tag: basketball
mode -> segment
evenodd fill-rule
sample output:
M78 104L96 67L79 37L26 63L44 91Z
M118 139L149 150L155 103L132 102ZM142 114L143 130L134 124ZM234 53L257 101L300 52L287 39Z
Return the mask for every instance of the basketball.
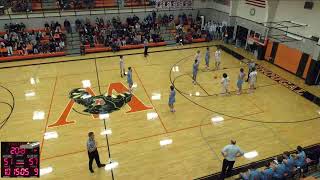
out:
M217 76L215 74L214 79L217 79Z

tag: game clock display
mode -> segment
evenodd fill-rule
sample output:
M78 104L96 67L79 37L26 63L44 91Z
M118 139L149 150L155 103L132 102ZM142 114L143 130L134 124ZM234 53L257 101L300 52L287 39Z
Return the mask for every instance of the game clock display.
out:
M1 177L7 178L10 177L39 177L40 170L39 167L39 143L37 142L1 142Z

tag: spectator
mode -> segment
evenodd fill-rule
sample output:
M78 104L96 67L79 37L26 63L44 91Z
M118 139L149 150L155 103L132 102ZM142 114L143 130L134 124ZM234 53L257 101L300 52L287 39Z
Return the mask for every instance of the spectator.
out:
M13 45L11 41L9 39L6 43L6 47L8 52L8 56L12 56L13 54L13 46L12 48Z
M71 27L71 26L70 22L66 19L65 18L64 25L65 30L66 28L67 33L71 33L72 32Z

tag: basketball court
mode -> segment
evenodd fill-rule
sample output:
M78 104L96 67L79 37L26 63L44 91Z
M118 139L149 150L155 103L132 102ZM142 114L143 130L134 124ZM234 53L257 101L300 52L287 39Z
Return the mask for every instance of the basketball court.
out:
M1 63L0 82L2 86L0 101L9 103L13 108L12 114L0 132L2 141L40 141L41 161L40 168L52 167L53 171L40 179L112 179L112 175L116 179L193 179L220 171L222 163L221 149L232 139L237 140L237 144L246 152L256 151L259 155L251 159L241 158L236 162L236 167L293 149L298 145L307 146L320 142L319 106L306 99L258 71L257 89L251 94L247 93L248 83L244 84L244 95L235 95L237 74L242 66L247 73L246 61L240 61L222 50L222 70L213 71L213 58L217 43L202 43L180 47L152 48L147 59L143 57L142 50L122 51L116 54L110 53L95 54L82 57L68 57L8 63ZM119 111L111 113L104 126L104 120L84 113L81 105L70 103L68 93L75 88L81 88L84 80L90 80L90 90L97 95L112 92L116 94L119 86L127 86L126 79L119 76L119 54L124 54L125 66L133 68L133 74L135 103L126 106ZM107 164L109 152L112 160L118 162L118 166L112 172L97 168L94 163L95 174L91 174L88 169L88 160L86 147L87 135L90 130L95 132L101 160ZM259 66L264 67L302 88L319 96L319 88L304 85L304 81L281 69L262 61L255 61ZM191 80L193 59L197 50L201 50L202 59L198 79L198 85L193 85ZM224 71L230 76L231 96L221 96L221 78ZM173 83L177 90L175 113L171 113L168 106L169 86ZM206 46L210 46L211 56L211 69L207 71L204 64L204 54ZM0 104L2 120L12 111L9 105ZM243 55L248 59L254 59L242 50L230 46L229 48ZM108 144L105 135L100 135L105 126L113 132L108 136ZM160 141L172 139L171 144L160 146ZM45 133L57 133L53 139L47 139ZM220 120L214 121L217 116Z

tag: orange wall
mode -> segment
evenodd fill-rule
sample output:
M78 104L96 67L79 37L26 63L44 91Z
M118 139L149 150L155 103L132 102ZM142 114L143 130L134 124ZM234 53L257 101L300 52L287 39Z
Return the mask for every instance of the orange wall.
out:
M275 64L293 73L296 73L299 65L302 54L299 50L287 47L287 46L283 44L279 44L276 55L274 63Z
M269 61L270 59L272 49L273 45L273 42L269 40L267 46L265 56L265 60Z

